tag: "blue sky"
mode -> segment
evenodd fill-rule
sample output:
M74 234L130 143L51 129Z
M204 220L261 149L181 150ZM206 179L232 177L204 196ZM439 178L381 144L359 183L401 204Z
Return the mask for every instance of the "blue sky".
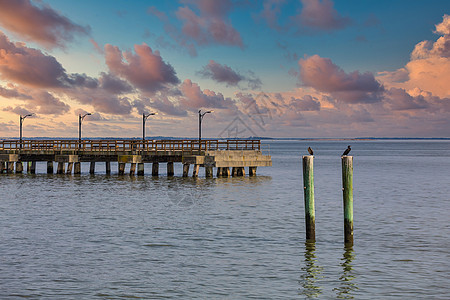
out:
M214 1L210 0L154 1L0 1L0 31L5 42L0 44L7 55L0 55L0 137L17 137L17 115L32 112L37 115L26 122L29 136L76 136L76 118L80 112L91 112L96 115L84 123L86 136L138 137L142 112L158 111L148 135L196 136L197 109L214 109L205 133L208 137L234 137L223 130L238 120L232 127L242 127L240 137L252 135L280 137L431 136L450 137L450 130L447 122L450 106L450 88L445 85L449 78L450 28L450 1L342 1L320 0ZM28 53L19 63L11 54L21 51ZM30 71L25 68L27 64L37 74L29 78ZM82 83L72 78L84 78ZM126 58L134 57L135 64ZM41 66L44 59L49 65Z

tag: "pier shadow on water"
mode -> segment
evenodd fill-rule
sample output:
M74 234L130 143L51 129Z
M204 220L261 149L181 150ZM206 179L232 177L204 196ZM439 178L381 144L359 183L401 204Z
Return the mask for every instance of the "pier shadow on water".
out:
M339 299L354 299L354 292L359 289L354 281L356 277L354 273L352 263L355 257L355 253L354 252L353 247L345 247L344 250L343 256L341 260L342 272L341 276L339 278L340 286L333 289L336 293L336 297Z

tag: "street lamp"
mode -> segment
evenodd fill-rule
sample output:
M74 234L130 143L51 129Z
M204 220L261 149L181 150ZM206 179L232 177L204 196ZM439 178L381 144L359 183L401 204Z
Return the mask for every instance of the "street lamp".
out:
M87 116L92 114L90 113L86 113L83 115L79 114L79 144L81 144L81 127L83 119Z
M145 140L145 123L148 117L152 115L156 115L158 113L151 113L147 114L143 113L142 115L143 119L143 128L142 133L143 131L142 139Z
M198 112L199 120L199 141L201 141L201 132L202 124L202 120L205 115L205 114L214 112L213 110L207 111L203 113L202 113L200 109Z
M20 115L20 150L22 147L22 131L23 123L24 119L28 117L33 115L33 113L29 114L27 114L24 116Z

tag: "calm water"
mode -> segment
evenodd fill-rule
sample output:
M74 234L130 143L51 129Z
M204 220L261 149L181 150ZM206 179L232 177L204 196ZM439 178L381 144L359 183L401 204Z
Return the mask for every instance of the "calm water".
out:
M181 178L181 167L177 166L175 179L164 177L165 166L161 165L160 178L151 178L151 165L146 165L146 177L103 175L102 165L98 167L99 175L88 175L89 165L82 165L82 176L46 175L44 164L38 164L38 175L0 175L0 299L149 299L168 298L191 299L302 299L306 298L383 299L395 298L450 299L450 141L338 141L280 141L269 143L274 166L270 168L258 168L258 177L206 179L202 170L199 179ZM350 250L343 248L343 217L340 169L340 155L350 142L354 159L354 206L355 246ZM301 157L310 145L315 151L316 245L305 244Z

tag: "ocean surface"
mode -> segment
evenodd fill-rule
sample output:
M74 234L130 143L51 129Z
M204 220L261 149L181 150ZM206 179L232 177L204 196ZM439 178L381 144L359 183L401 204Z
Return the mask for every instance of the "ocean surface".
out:
M175 178L166 178L165 164L160 164L160 177L151 177L151 166L146 164L146 176L117 176L117 164L112 164L112 176L104 175L104 165L99 164L95 176L89 175L89 164L82 164L82 175L46 175L46 163L38 163L36 175L0 174L0 299L312 299L450 299L450 141L428 140L378 141L267 141L265 148L272 157L274 167L258 168L256 177L206 178L202 169L199 178L182 178L181 164L176 165ZM345 249L343 239L343 217L340 155L350 143L354 160L354 248ZM305 233L301 159L309 145L315 150L315 169L316 244L305 243Z

